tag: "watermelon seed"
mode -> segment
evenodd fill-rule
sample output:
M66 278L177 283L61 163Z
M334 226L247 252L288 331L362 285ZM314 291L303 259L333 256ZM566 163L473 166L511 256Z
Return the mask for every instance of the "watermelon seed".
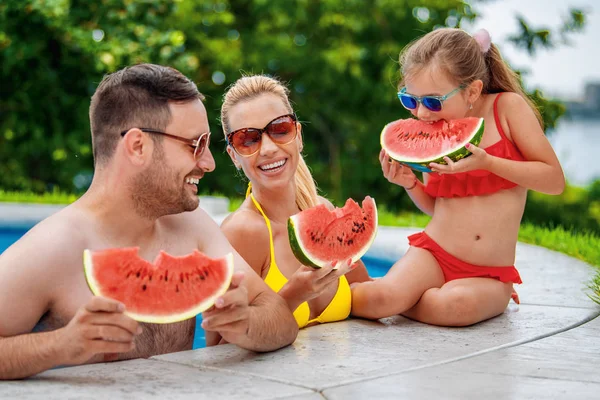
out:
M165 271L165 282L169 281L168 280L168 271L169 270Z
M176 293L179 293L179 288L177 284L176 287Z
M152 281L152 275L149 275L149 281Z
M140 272L139 270L136 274L136 277L139 278L140 276Z
M127 273L126 278L126 279L130 277L131 273L131 271Z
M159 280L161 280L162 282L163 278L163 274L162 276L161 274Z
M142 289L144 292L147 288L148 287L144 284L142 287Z
M183 273L180 273L180 280L182 284L184 282Z

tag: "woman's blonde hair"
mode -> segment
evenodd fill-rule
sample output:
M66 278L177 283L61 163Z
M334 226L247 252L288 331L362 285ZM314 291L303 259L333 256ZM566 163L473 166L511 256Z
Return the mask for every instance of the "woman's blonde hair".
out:
M427 34L408 45L400 54L399 60L401 67L402 78L401 85L403 86L406 79L428 66L436 66L446 73L448 77L455 80L462 85L468 85L479 78L483 83L483 93L513 92L522 96L527 102L535 113L539 122L543 127L543 120L537 107L524 91L518 75L507 64L503 59L496 45L492 43L485 53L476 39L461 29L453 28L440 28Z
M294 113L288 97L289 91L279 80L265 75L252 75L248 76L244 76L236 81L226 92L221 110L221 122L225 136L230 132L228 116L231 108L241 102L250 100L264 94L272 94L279 97L289 112ZM296 193L296 203L300 210L304 210L317 205L319 202L315 182L301 153L295 175Z

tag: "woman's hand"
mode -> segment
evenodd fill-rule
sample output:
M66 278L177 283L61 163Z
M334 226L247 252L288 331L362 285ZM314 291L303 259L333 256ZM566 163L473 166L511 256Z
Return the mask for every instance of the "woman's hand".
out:
M325 290L336 283L340 277L357 267L359 263L351 264L351 258L340 264L340 262L335 262L323 268L315 268L302 265L292 276L280 292L289 304L293 311L302 303L317 297L322 294ZM338 269L334 269L336 265L340 265Z
M390 182L408 189L412 189L417 182L417 178L412 169L390 158L383 148L380 153L379 158L383 173L385 178Z
M435 163L430 163L429 166L434 172L448 174L478 170L487 170L491 156L484 150L469 143L465 146L472 154L455 162L447 157L443 157L447 164L447 165Z

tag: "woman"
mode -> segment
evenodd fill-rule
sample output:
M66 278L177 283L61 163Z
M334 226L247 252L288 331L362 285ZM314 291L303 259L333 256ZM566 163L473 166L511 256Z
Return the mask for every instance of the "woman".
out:
M292 252L288 238L287 221L289 217L303 210L323 203L333 209L332 203L317 195L313 179L302 157L302 127L295 115L289 101L287 88L277 80L267 76L255 75L241 78L229 88L225 95L221 113L221 120L227 143L227 151L236 167L242 170L250 182L247 197L240 207L222 223L222 229L232 245L273 290L279 293L287 302L301 328L319 323L333 322L346 319L350 314L352 301L349 284L370 280L364 264L360 261L350 266L350 260L340 260L325 268L317 269L301 265Z

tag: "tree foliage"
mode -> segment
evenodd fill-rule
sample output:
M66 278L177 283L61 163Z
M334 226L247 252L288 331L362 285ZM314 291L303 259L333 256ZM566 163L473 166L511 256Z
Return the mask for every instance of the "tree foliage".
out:
M300 0L278 1L256 0L105 0L93 2L78 0L5 0L0 5L0 186L6 190L30 190L42 192L58 186L63 190L82 191L88 183L92 172L88 111L90 97L104 74L133 63L150 62L174 66L194 80L205 95L213 137L223 137L218 118L223 91L243 73L264 73L276 76L288 83L296 111L303 122L306 158L323 193L338 202L348 197L360 198L368 193L394 208L411 206L398 187L391 185L382 177L378 161L380 131L386 122L408 116L397 100L398 54L403 47L417 37L439 26L460 26L463 21L476 19L477 14L471 6L461 0L378 0L371 2L359 0ZM217 163L216 171L206 176L201 183L202 191L232 195L243 193L243 183L235 175L222 140L213 140L211 147ZM529 27L522 18L522 29L514 39L516 45L530 49L553 42L553 38ZM564 111L560 103L547 100L538 89L531 94L541 107L548 125L552 126ZM584 23L583 13L572 13L573 19L560 33L575 31Z

